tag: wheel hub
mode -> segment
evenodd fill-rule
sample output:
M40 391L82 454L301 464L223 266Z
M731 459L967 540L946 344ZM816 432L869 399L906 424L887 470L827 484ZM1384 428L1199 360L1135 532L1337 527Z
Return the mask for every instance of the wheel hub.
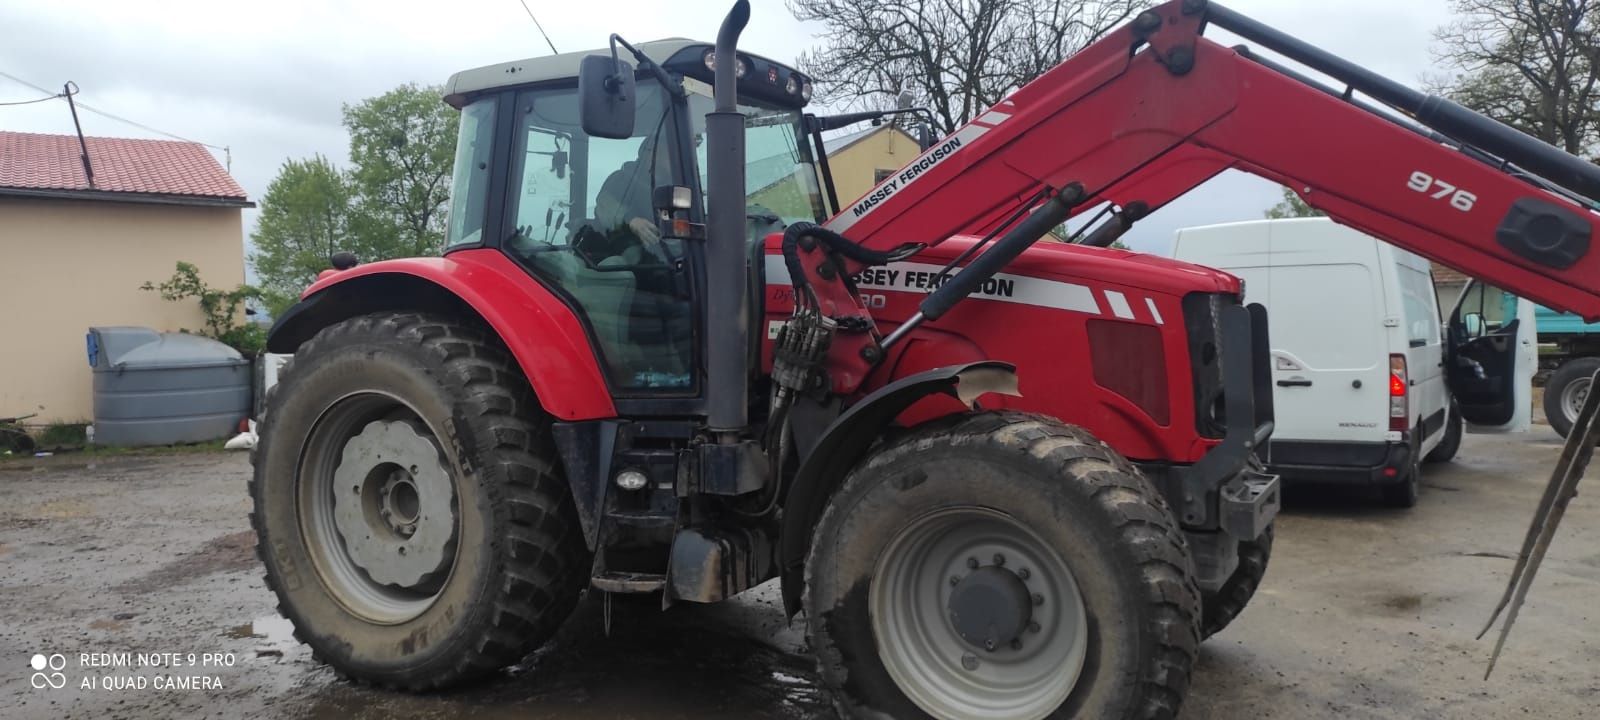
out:
M947 606L950 620L958 635L969 644L991 652L1001 647L1008 647L1017 640L1032 620L1033 598L1023 580L1016 573L999 566L992 565L978 568L955 585Z
M1575 421L1579 414L1590 390L1591 381L1586 378L1570 382L1563 391L1563 399L1564 409L1570 421Z
M422 585L433 576L448 569L454 537L455 517L453 486L438 449L427 433L407 421L372 421L346 443L333 479L334 522L350 561L378 583L406 588Z

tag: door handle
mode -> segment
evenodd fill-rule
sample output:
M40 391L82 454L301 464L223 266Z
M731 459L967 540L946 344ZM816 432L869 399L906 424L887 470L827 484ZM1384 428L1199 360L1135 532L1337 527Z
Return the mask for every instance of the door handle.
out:
M1275 383L1281 387L1310 387L1314 383L1310 380L1296 379L1294 380L1279 380Z

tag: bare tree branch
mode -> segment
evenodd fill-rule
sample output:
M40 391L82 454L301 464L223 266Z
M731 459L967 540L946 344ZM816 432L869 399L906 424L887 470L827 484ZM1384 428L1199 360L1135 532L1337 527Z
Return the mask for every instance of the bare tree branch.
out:
M889 107L904 90L934 113L938 131L950 132L1130 17L1147 3L1121 0L787 0L796 18L823 23L819 46L801 56L799 66L817 80L821 100L862 108Z
M1435 31L1434 57L1455 74L1430 85L1453 99L1574 154L1593 155L1600 147L1600 35L1600 4L1590 0L1452 0L1457 19Z

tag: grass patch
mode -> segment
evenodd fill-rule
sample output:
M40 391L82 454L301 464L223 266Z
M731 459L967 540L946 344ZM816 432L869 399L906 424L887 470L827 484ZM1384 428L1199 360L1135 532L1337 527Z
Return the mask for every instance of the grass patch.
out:
M86 422L57 422L45 426L43 430L36 433L36 444L41 448L47 449L59 447L80 447L86 445Z
M41 444L39 450L53 453L55 457L106 458L117 457L162 456L196 454L223 452L226 440L218 439L213 441L187 444L131 447L127 446L86 445L78 447L64 447L58 451L47 445ZM36 459L33 453L0 453L0 463Z

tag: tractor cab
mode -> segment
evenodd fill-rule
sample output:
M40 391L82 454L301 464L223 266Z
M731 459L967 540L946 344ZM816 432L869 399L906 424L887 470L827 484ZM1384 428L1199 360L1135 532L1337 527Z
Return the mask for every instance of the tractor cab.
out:
M702 320L693 301L702 291L707 160L706 115L713 111L713 45L672 38L635 46L656 68L615 62L602 51L563 54L489 66L457 73L448 83L446 101L462 111L448 232L448 251L494 246L559 295L583 318L614 396L697 396L697 327ZM747 236L752 242L795 221L820 222L828 215L814 144L807 142L804 108L811 95L812 80L791 69L759 56L738 55L738 111L745 116ZM586 97L580 80L586 60L608 75L625 67L631 87L605 129L585 132Z

